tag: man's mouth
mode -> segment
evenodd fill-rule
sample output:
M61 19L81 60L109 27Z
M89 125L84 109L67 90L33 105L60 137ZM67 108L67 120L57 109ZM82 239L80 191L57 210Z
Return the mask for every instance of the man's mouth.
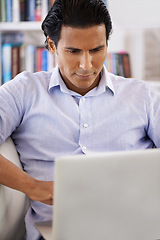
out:
M94 74L95 73L84 74L80 74L76 73L76 76L83 79L84 77L84 79L89 78L91 78Z

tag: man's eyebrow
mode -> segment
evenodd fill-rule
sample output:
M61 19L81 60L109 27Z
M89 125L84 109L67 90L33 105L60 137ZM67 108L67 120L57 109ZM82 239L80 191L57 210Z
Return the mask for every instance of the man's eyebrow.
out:
M101 45L99 46L98 46L92 49L89 49L89 51L100 50L104 48L105 46L106 45ZM82 49L77 48L73 47L65 47L66 50L70 50L81 51Z
M90 49L90 51L99 50L103 49L105 46L106 45L101 45L99 46L98 46L92 49Z
M66 50L73 50L80 51L81 49L76 48L72 47L65 47Z

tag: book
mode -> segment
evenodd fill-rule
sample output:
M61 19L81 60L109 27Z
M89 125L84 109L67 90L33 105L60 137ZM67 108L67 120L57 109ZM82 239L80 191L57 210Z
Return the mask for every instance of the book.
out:
M42 0L36 0L35 5L35 21L41 21L42 19Z
M26 63L28 60L26 58L26 45L24 44L22 44L20 48L20 54L19 59L20 57L20 72L27 70L26 69Z
M29 21L29 7L28 0L24 0L25 14L25 21Z
M1 16L1 20L2 22L6 22L7 18L6 11L6 0L0 0L0 8Z
M119 74L117 75L121 76L124 76L123 65L122 58L122 54L118 54L118 60L117 58L119 69Z
M36 50L36 63L35 61L36 65L36 71L38 72L42 70L42 54L43 48L41 47L37 47Z
M13 20L13 22L19 22L20 20L20 1L18 0L13 0L12 5Z
M20 21L25 21L26 20L25 11L25 0L20 0Z
M28 13L29 19L27 20L31 21L34 21L35 19L35 15L36 1L34 0L28 0Z
M12 0L6 0L6 20L7 22L11 22L12 20Z
M11 64L11 68L12 80L19 72L20 74L20 46L12 46L11 51L11 62L12 66Z
M130 78L131 76L131 67L129 54L125 52L119 52L117 53L113 52L109 52L106 59L105 64L108 71L116 75L123 76L127 78Z
M39 71L52 71L52 69L56 66L55 55L51 54L46 48L41 46L37 47L32 45L27 45L23 43L23 33L21 32L16 32L12 33L3 33L1 38L2 44L1 58L2 60L2 70L1 68L3 84L4 83L14 78L19 72L26 71L32 72Z
M47 15L50 8L54 2L56 0L0 0L0 22L10 22L29 21L43 21L46 16Z
M22 44L23 40L23 34L19 32L17 33L6 33L2 34L2 51L1 55L2 63L2 83L4 83L10 80L16 75L20 72L19 63L20 65L19 54L19 49Z
M35 70L35 46L31 45L27 45L26 48L26 55L25 53L26 59L26 65L25 69L26 68L25 70L33 73Z
M3 84L11 80L12 79L11 66L11 51L12 47L11 43L4 43L2 46L2 84Z
M21 45L23 42L23 34L20 32L15 32L11 33L3 33L2 36L2 44L7 43L17 44Z
M47 56L47 52L48 50L44 48L42 50L42 71L47 71L47 64L48 64L47 60L48 60Z
M123 76L127 78L131 78L131 69L130 62L130 58L128 53L122 53L121 55L123 70Z

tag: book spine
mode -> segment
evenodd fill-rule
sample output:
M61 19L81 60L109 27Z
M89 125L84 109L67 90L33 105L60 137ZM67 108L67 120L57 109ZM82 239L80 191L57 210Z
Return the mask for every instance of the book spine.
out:
M116 64L115 62L116 70L116 75L119 75L119 66L118 57L118 53L115 53L115 60Z
M6 13L6 0L0 0L1 2L1 10L0 8L1 14L1 20L2 22L6 22L7 18Z
M107 70L112 73L116 75L122 76L128 78L132 77L131 76L131 71L130 58L128 53L124 52L120 52L118 53L108 53L107 56L105 63Z
M11 57L11 61L12 65L11 68L12 76L12 80L19 72L20 74L20 46L12 46Z
M13 22L19 22L20 20L20 4L19 0L13 0L13 5L12 9L13 17Z
M124 76L123 65L122 58L122 54L120 53L118 53L118 60L119 72L119 76Z
M26 62L25 60L26 64L26 71L32 72L32 73L36 70L34 69L35 55L35 47L31 45L27 45L29 46L26 46Z
M29 15L28 13L29 17L29 21L34 21L35 19L35 0L29 0L28 3L28 7Z
M25 0L20 0L20 21L25 21Z
M117 70L116 59L116 53L112 53L112 72L113 74L117 74Z
M42 19L42 0L36 0L35 13L35 21L41 21Z
M129 78L131 78L131 71L130 62L130 58L128 53L124 53L123 55L122 53L122 61L123 67L124 77Z
M29 21L29 9L28 0L24 0L25 16L25 21Z
M2 82L3 84L11 80L12 76L11 69L11 51L12 45L10 43L6 43L2 45Z
M44 48L42 51L42 71L47 71L47 63L48 65L47 60L47 52L48 50Z
M26 70L26 47L23 43L20 47L20 72L22 72Z
M12 0L6 0L6 10L7 22L11 22L12 20Z
M41 47L37 47L36 52L36 71L38 72L42 70L42 48Z

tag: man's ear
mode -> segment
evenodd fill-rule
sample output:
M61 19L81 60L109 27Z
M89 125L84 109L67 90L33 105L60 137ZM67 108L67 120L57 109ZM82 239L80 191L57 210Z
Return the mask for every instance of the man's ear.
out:
M55 48L56 48L54 43L53 40L51 40L48 36L47 38L48 44L48 48L51 54L54 54L55 52Z

